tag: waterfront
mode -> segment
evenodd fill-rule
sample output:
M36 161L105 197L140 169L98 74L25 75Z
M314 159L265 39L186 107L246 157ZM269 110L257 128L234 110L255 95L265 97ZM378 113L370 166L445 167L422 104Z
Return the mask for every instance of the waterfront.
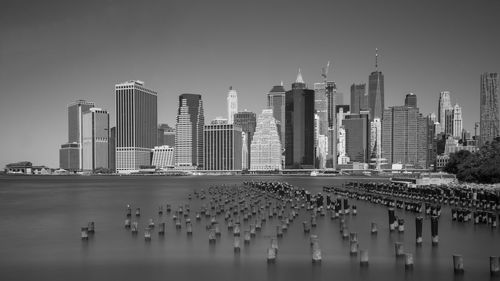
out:
M353 178L255 176L143 177L48 177L0 177L0 239L0 269L2 280L235 280L421 280L489 280L489 256L500 255L500 230L484 225L463 224L452 222L449 208L443 208L439 229L439 246L431 247L429 218L424 219L423 244L420 248L415 246L414 214L397 210L398 215L407 221L405 233L389 233L387 208L362 201L353 202L358 208L358 216L346 216L350 231L357 231L360 249L368 249L370 260L368 268L359 267L359 257L349 256L349 242L342 239L337 221L333 221L327 216L318 218L318 226L311 231L319 236L323 259L320 265L312 265L309 244L309 235L303 234L301 221L308 219L304 211L290 226L283 238L279 240L279 254L275 264L267 265L266 250L269 246L269 237L275 234L275 227L271 227L276 218L268 222L247 247L243 245L240 254L235 255L232 245L233 238L220 216L222 235L215 245L209 245L205 217L199 223L193 219L201 204L199 199L188 200L188 193L217 184L240 184L246 180L280 180L309 190L313 193L320 192L323 186L340 184ZM158 207L171 203L173 210L187 203L191 205L193 225L193 236L188 238L184 228L176 231L171 215L164 214L159 220ZM135 237L123 227L126 204L141 208L142 214L139 220L139 234ZM394 258L394 244L397 240L403 242L406 251L413 253L415 261L414 270L406 273L403 260ZM156 228L152 233L152 242L144 242L143 230L150 218L168 223L165 236L159 238ZM453 275L452 254L463 254L466 274L459 276ZM96 233L87 241L80 241L80 228L89 221L95 221ZM379 230L376 236L370 234L371 221L378 222Z

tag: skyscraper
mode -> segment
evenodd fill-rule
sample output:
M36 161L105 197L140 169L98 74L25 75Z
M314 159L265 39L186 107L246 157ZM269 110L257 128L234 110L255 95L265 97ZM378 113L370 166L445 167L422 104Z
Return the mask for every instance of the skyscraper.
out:
M484 73L481 75L480 92L480 144L483 145L487 142L491 142L496 137L500 136L500 103L499 80L498 73Z
M116 137L116 169L118 173L130 173L138 170L143 166L150 166L151 162L151 149L157 144L157 92L144 87L144 82L140 81L129 81L115 85Z
M382 155L381 151L382 139L382 128L381 121L379 118L375 118L370 123L370 146L369 150L370 156L370 162L374 164L375 168L379 169L380 167Z
M450 93L449 91L441 91L440 94L438 106L438 121L440 125L439 131L440 133L444 133L447 131L446 126L446 110L451 110L452 108L451 102Z
M314 90L307 89L299 69L298 75L295 83L292 84L292 89L286 92L285 105L286 103L285 132L285 162L286 168L294 169L295 168L314 168Z
M195 94L181 94L179 97L179 103L176 126L175 145L175 166L179 169L194 169L203 167L203 129L205 121L204 116L203 105L201 95Z
M60 147L65 152L60 152L67 156L73 158L68 161L66 157L60 157L64 161L59 163L61 168L73 171L82 170L83 168L83 152L82 148L83 138L83 129L82 122L83 114L96 105L92 102L88 102L84 100L78 100L68 106L68 142ZM72 153L65 153L71 149ZM75 146L74 144L78 144ZM72 144L74 145L67 145Z
M204 152L204 169L209 170L216 170L220 171L233 170L242 170L242 131L241 127L235 124L210 124L204 126L204 138L203 142Z
M453 137L457 139L460 139L462 136L463 123L462 118L462 112L461 108L458 104L454 104L456 105L453 108Z
M354 162L368 163L369 154L370 136L369 111L361 111L360 114L352 114L346 115L343 121L343 126L345 130L345 134L346 142L345 140L346 153L350 160Z
M360 111L364 111L369 110L369 104L368 95L366 91L366 84L352 84L351 87L351 113L354 114L359 114Z
M337 88L335 82L331 81L325 81L326 85L326 95L328 103L327 107L328 117L328 128L327 141L328 143L327 147L327 151L326 168L336 169L337 165L337 130L338 132L337 123L336 107L338 103Z
M416 108L417 106L417 97L414 93L410 93L406 95L405 100L405 106L410 107Z
M448 138L448 136L453 136L454 115L454 111L452 107L451 109L449 109L445 110L445 115L444 132Z
M273 86L273 87L268 94L268 102L267 104L268 108L273 110L273 116L277 122L279 137L280 135L280 141L284 148L285 134L285 94L286 92L284 88L282 82L281 85Z
M227 100L228 118L228 122L229 124L233 124L234 120L234 113L235 115L238 111L238 106L237 91L232 88L232 86L231 86L228 93Z
M369 87L368 91L370 112L371 120L375 118L382 118L383 113L384 109L384 76L381 71L378 70L378 48L376 51L375 67L375 71L370 74L369 79Z
M92 108L83 115L82 121L83 133L83 170L90 171L94 171L99 168L102 168L109 169L109 151L108 153L109 145L109 113L106 111L99 108Z
M418 164L418 125L419 109L405 106L394 106L384 110L384 115L382 121L382 157L388 161L388 164L394 164L398 163L414 167Z
M243 168L249 168L251 164L250 146L256 127L256 114L248 111L238 112L238 113L234 114L234 124L240 126L242 130L245 134L244 141L243 145L244 145L243 153L244 153L243 157L246 162Z
M272 109L264 109L260 115L258 116L256 130L251 143L251 160L250 170L282 170L281 151L281 147L280 138L278 132L278 125L275 118Z
M315 101L315 149L316 167L322 169L326 168L326 164L328 151L328 141L332 141L328 135L329 131L328 108L329 103L327 89L325 83L314 83Z
M436 148L435 127L433 117L432 115L425 117L419 114L418 119L418 141L417 145L418 149L417 156L418 154L418 159L416 167L419 168L426 169L430 168L434 165L436 158Z

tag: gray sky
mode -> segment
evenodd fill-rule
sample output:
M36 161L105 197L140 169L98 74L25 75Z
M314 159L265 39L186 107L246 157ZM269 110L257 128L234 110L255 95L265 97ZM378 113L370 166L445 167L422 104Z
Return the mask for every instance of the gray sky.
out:
M23 1L1 1L0 10L0 144L0 168L10 162L23 160L58 168L58 149L67 139L67 105L78 99L94 101L96 105L110 111L114 125L114 84L133 79L145 81L145 86L159 92L158 104L159 122L174 125L178 95L185 92L203 94L206 120L226 115L226 95L230 85L238 91L239 108L259 113L266 104L266 93L282 80L288 90L300 66L305 82L312 88L314 82L321 81L321 69L329 59L334 69L330 75L348 102L350 83L367 82L369 73L374 70L374 48L380 48L380 68L385 76L385 106L402 105L407 92L416 93L420 110L425 114L437 111L438 93L443 90L451 91L452 103L463 105L464 127L473 132L473 123L479 121L479 79L481 72L500 72L500 0L476 0L472 1L434 0L407 1L403 0L295 1L185 1Z

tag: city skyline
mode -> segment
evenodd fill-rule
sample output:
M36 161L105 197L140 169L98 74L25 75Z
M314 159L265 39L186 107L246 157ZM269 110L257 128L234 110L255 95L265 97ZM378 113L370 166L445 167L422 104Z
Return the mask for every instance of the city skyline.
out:
M286 1L270 3L238 3L219 1L215 3L151 2L146 5L132 5L100 2L70 3L54 1L24 5L16 1L7 2L1 13L0 35L5 39L0 44L0 81L3 86L0 103L2 140L0 165L23 160L52 167L58 167L57 152L67 133L66 106L78 99L92 100L99 107L110 112L110 125L115 126L113 89L115 84L130 80L142 80L158 92L158 123L175 124L178 95L187 92L202 93L207 121L224 114L227 89L231 85L238 89L239 109L259 112L266 107L266 97L269 89L283 81L287 91L296 77L297 69L301 68L304 80L311 89L314 83L322 82L321 69L330 60L332 65L328 80L336 81L338 91L347 94L352 83L368 83L368 75L375 70L375 48L379 48L379 69L384 75L385 108L403 104L406 93L413 92L418 96L420 112L424 114L437 113L437 100L441 91L450 91L453 105L457 103L462 107L463 127L473 132L475 122L479 122L480 75L484 72L500 72L500 38L493 36L500 21L497 15L500 4L492 1L476 1L472 3L458 3L449 1L409 3L369 1L358 5L320 1L309 3ZM136 15L140 20L129 23L123 15ZM318 43L312 39L329 34L325 42ZM376 20L380 29L373 33L370 28ZM277 13L296 20L285 22ZM297 31L305 38L302 42L295 39ZM455 9L448 9L451 2Z

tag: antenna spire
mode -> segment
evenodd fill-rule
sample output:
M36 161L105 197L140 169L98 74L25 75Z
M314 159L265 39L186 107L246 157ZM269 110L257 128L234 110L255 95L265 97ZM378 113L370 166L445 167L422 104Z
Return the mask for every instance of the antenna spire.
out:
M376 71L377 69L378 71L378 48L376 48L375 64Z

